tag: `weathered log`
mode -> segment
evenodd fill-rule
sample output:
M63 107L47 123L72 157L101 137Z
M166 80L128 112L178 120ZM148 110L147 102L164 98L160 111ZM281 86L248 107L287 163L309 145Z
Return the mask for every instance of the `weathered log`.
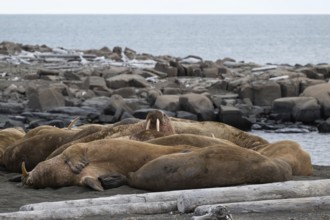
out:
M324 196L320 197L297 198L285 199L269 200L246 202L229 203L221 204L232 214L257 213L285 212L299 212L303 211L308 212L314 212L322 210L329 210L330 204L330 196ZM199 206L195 209L194 214L198 216L203 215L209 211L209 209L220 205L219 203L215 205L207 205Z
M25 205L19 208L20 211L29 211L46 210L66 208L71 208L91 206L97 206L114 204L137 203L146 203L159 202L176 201L178 197L183 191L168 191L170 192L151 193L137 194L117 195L108 197L94 198L74 200L70 200L53 202L45 202Z
M330 195L330 179L323 179L325 180L301 181L291 181L275 183L252 185L248 185L232 187L201 189L189 192L182 193L178 198L178 210L183 213L192 212L197 206L211 204L250 201L273 199L298 198Z
M75 208L70 208L54 209L46 210L48 209L33 211L23 211L7 213L0 213L0 219L69 219L86 217L95 216L105 216L108 218L115 216L123 215L138 214L144 215L155 214L168 213L177 210L177 206L176 201L171 201L167 202L140 203L117 204L111 205L92 206L88 206Z

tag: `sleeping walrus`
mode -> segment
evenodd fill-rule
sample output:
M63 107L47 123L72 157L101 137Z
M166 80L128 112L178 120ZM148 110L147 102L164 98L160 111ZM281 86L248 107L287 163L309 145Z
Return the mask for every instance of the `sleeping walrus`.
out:
M23 138L25 134L25 133L23 130L14 128L7 128L0 131L0 166L4 165L3 162L3 154L6 149L17 141Z
M7 171L16 172L21 172L21 164L24 160L28 169L32 169L40 162L44 160L56 149L64 144L68 143L74 140L79 139L89 134L100 130L101 126L91 125L82 129L71 129L72 123L66 128L59 128L51 126L40 126L29 131L23 138L16 142L5 150L3 156L3 162L5 167Z
M288 163L280 159L269 158L249 149L242 148L237 146L229 146L224 144L217 145L184 152L166 155L157 158L147 163L135 172L128 173L128 184L133 187L155 191L175 190L226 186L244 184L254 184L284 181L289 180L292 176L292 168Z
M255 150L261 154L270 158L276 158L281 159L287 162L292 168L292 174L296 176L307 176L312 175L313 169L310 156L307 152L303 150L297 142L288 140L284 140L282 141L278 141L274 143L262 146L256 149Z
M129 172L133 172L149 161L163 155L180 152L188 149L193 149L193 147L187 146L164 146L151 144L125 139L104 139L85 143L78 143L69 147L60 155L39 163L31 172L27 172L23 162L22 171L22 180L23 184L37 188L52 187L58 187L76 185L88 186L98 191L102 191L106 188L111 188L119 186L126 183L126 177Z

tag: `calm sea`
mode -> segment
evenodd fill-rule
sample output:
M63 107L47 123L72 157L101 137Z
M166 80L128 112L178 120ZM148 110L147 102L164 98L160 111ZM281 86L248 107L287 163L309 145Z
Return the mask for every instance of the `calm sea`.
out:
M252 61L260 64L271 63L305 64L310 63L330 63L330 15L0 15L0 41L7 40L27 44L44 44L54 47L63 47L69 49L83 49L100 48L104 46L111 48L115 46L128 47L135 50L139 53L149 53L155 55L170 55L180 57L184 57L188 55L197 55L210 60L214 60L231 57L239 61ZM330 135L322 135L317 133L301 134L271 134L259 131L255 134L265 137L269 141L288 139L297 140L312 156L313 164L330 165Z
M231 57L239 61L251 61L262 64L267 63L278 63L301 64L330 62L329 44L330 40L330 15L0 15L0 40L6 40L28 44L44 44L54 47L62 47L70 49L83 49L100 48L104 46L111 48L115 46L128 47L133 49L140 53L150 53L156 55L169 55L181 57L189 55L198 55L206 59L215 60L227 57Z

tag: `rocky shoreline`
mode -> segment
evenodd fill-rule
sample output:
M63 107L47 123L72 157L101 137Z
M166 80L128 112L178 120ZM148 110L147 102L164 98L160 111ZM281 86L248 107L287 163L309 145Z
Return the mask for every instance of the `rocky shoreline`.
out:
M43 45L26 45L3 41L0 45L0 115L1 120L0 128L4 128L17 126L29 129L45 124L66 127L73 118L80 116L79 124L94 123L104 124L114 123L128 117L144 118L151 109L163 109L169 116L202 121L220 121L244 130L261 129L277 132L307 132L311 131L330 132L330 64L304 65L271 64L263 65L252 63L238 62L230 58L225 58L214 61L209 61L195 55L182 58L170 56L155 56L148 54L140 54L131 49L118 47L87 50L69 50L62 48L53 48Z

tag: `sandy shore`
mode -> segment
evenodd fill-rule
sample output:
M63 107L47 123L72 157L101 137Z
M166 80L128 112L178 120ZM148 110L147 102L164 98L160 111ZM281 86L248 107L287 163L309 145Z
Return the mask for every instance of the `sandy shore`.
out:
M148 191L136 189L126 186L116 188L102 192L93 191L88 188L72 186L73 187L64 187L57 189L50 188L40 189L33 189L24 187L19 183L8 182L8 179L18 174L16 173L11 173L1 170L0 173L0 213L18 211L21 206L27 204L49 201L56 201L77 199L101 197L105 197L120 194L128 194L143 193ZM314 213L307 212L293 213L272 213L262 214L258 213L239 215L235 215L233 216L235 220L240 219L248 219L246 220L259 219L267 220L276 219L318 219L323 220L330 219L330 207L329 211L325 211ZM167 213L169 214L142 216L121 216L115 219L191 219L192 214ZM294 177L294 180L309 180L330 178L330 166L314 166L314 174L309 177ZM97 216L87 219L106 219L106 216Z

